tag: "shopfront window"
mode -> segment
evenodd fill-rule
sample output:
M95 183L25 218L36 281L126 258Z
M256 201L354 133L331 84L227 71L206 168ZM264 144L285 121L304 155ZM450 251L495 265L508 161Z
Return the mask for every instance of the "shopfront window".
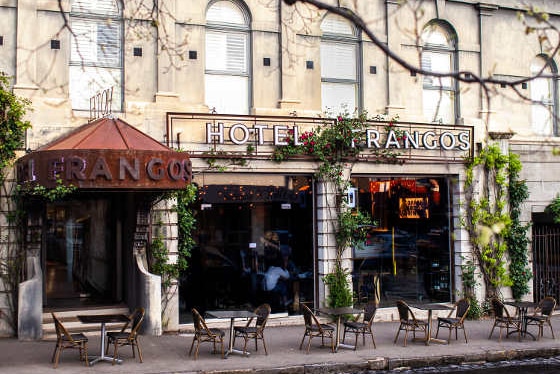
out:
M451 264L449 214L448 188L445 178L383 178L359 177L353 179L353 184L358 190L358 204L361 210L370 213L375 223L369 231L368 240L361 246L353 249L354 258L353 281L356 303L362 303L374 299L384 306L393 306L396 300L401 299L411 302L447 302L451 300L451 288L450 279Z
M182 278L180 297L182 322L187 322L192 306L203 311L212 309L253 308L262 303L270 303L274 312L299 313L300 304L313 302L313 245L314 241L312 184L310 176L261 175L249 176L226 174L197 176L199 187L198 211L196 216L198 227L196 235L197 246L193 251L189 268ZM276 283L268 276L274 271L273 266L289 273L289 278Z

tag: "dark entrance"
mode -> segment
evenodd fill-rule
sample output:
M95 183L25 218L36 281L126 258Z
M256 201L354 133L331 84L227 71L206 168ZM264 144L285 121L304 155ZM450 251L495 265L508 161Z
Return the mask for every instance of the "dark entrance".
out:
M114 215L116 211L113 200L108 198L74 200L47 204L46 209L47 228L44 258L46 306L57 307L77 306L87 304L107 304L120 301L122 294L122 274L120 270L122 244L117 239L122 236L118 233L121 220Z
M532 219L533 220L532 231L533 265L533 293L535 300L541 300L547 296L553 296L558 300L560 297L559 278L560 280L560 225L554 223L550 215L542 213L534 213Z

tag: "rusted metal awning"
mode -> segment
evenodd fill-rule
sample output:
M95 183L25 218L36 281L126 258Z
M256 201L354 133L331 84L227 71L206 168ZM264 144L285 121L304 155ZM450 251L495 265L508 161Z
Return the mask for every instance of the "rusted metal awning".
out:
M34 183L50 188L55 187L58 179L65 185L73 185L81 189L108 189L158 190L181 189L191 182L192 174L191 162L187 153L175 151L140 131L122 120L114 118L102 118L82 126L68 134L18 159L16 164L18 183Z

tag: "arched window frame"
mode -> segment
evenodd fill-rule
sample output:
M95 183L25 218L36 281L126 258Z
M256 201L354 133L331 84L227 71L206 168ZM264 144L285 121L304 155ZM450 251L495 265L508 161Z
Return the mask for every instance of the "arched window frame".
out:
M554 61L547 56L542 54L535 57L532 62L530 67L531 71L531 77L541 73L542 76L536 78L530 82L532 106L531 115L531 123L533 132L537 135L542 136L558 136L558 71L557 66Z
M347 112L350 116L354 114L356 110L360 111L363 106L361 90L362 90L362 49L360 33L354 25L341 17L333 14L327 14L321 24L322 35L321 42L321 94L323 111L332 115L336 115ZM342 58L332 58L331 54L337 55Z
M421 67L423 70L437 72L452 72L458 70L457 45L458 47L457 35L453 29L448 23L437 20L428 23L425 27L422 34L422 63ZM460 115L460 110L458 92L458 82L454 79L449 77L441 78L430 76L423 76L423 113L426 120L430 122L436 122L450 124L455 124ZM440 62L440 67L435 69L433 67L433 60ZM434 42L435 37L439 37L440 40L445 40L445 42Z
M90 110L90 98L102 90L111 89L113 93L111 107L112 111L122 111L124 86L123 35L124 26L121 3L116 0L76 0L72 3L69 20L72 32L70 36L69 85L68 91L73 110Z
M251 16L245 4L239 1L231 0L216 0L209 3L206 11L205 62L205 101L209 108L218 113L241 114L248 114L252 103L251 80ZM235 13L212 14L213 11L228 11L227 7Z

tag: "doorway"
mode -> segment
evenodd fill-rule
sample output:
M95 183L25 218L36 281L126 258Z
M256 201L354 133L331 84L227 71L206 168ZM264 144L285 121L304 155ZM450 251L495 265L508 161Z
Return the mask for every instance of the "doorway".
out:
M48 203L46 207L46 243L44 247L43 260L45 282L44 297L45 305L49 307L73 307L89 305L100 305L109 304L119 301L120 297L117 293L117 284L120 280L120 271L116 271L121 246L114 240L117 236L115 230L118 219L108 212L114 212L111 200L102 198L94 199L79 199L61 202Z

